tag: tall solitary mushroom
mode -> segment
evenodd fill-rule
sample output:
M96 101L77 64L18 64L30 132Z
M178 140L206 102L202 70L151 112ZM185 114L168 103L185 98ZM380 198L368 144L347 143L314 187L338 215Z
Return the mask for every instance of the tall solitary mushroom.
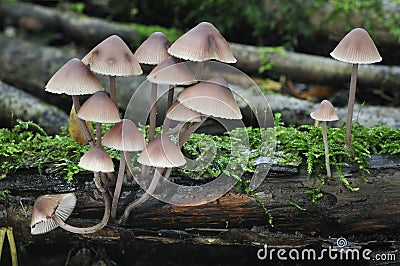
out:
M351 149L351 134L352 120L354 107L356 88L358 68L358 64L370 64L382 61L382 59L372 39L364 28L355 28L346 35L343 38L336 47L330 54L334 58L340 61L352 64L352 71L351 75L349 96L348 103L348 110L346 126L346 148L349 152Z
M338 117L334 108L332 104L327 100L323 100L320 105L315 112L313 112L309 115L314 119L320 121L321 121L322 131L324 144L325 154L325 161L327 173L327 178L331 177L331 171L329 161L329 148L328 144L327 135L326 122L329 121L334 121L338 120Z

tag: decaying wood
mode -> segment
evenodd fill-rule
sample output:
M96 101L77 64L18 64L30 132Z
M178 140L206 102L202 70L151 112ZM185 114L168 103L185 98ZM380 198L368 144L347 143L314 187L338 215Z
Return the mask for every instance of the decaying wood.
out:
M16 119L21 119L25 121L32 121L41 125L47 133L52 134L58 133L62 127L68 123L68 117L63 111L21 90L15 88L0 81L0 93L1 97L0 104L0 125L8 125L15 123Z
M63 33L69 39L81 44L89 49L102 40L112 34L118 34L128 43L133 44L137 35L135 30L125 26L95 18L81 17L54 9L30 4L12 3L2 3L0 7L0 16L3 16L4 24L11 25L37 32L42 31ZM232 43L231 45L234 55L238 58L238 63L234 65L248 74L258 74L258 71L264 60L269 61L272 66L268 73L276 75L283 75L292 81L320 84L333 84L343 87L348 85L351 69L351 65L334 60L329 57L314 56L287 51L273 52L257 47ZM400 93L397 89L400 84L400 68L395 66L373 65L360 66L358 82L359 92L381 95L388 95L398 100Z
M146 230L150 231L169 230L179 230L189 234L193 232L221 232L236 228L248 229L260 228L256 230L291 234L300 233L306 236L357 236L387 234L394 236L400 232L400 221L396 218L400 211L398 187L400 183L400 161L398 157L388 156L373 156L370 161L371 174L367 176L367 182L363 179L356 166L347 167L344 172L353 186L360 188L358 192L351 192L343 187L335 178L329 180L322 190L325 196L314 205L305 193L310 187L311 181L305 178L305 167L283 167L273 166L267 177L256 191L258 196L266 205L273 217L274 228L269 227L267 216L255 199L234 189L219 199L201 206L191 207L177 207L152 199L134 211L127 224L121 228L117 225L108 227L97 234L86 236L95 239L101 237L119 239L122 230ZM95 191L90 174L78 177L71 183L66 183L61 176L53 175L41 176L27 172L20 172L6 177L0 181L0 190L6 188L11 192L1 206L0 226L14 226L17 239L27 241L38 238L30 236L29 227L30 212L35 198L40 194L49 193L76 192L78 199L78 205L72 216L68 221L72 224L87 226L96 222L92 219L100 219L103 209L102 197ZM56 238L66 234L60 228L46 237ZM156 241L175 242L174 237L155 237ZM135 194L139 189L132 184L125 187L125 192L131 191ZM291 205L292 201L306 210L300 210Z

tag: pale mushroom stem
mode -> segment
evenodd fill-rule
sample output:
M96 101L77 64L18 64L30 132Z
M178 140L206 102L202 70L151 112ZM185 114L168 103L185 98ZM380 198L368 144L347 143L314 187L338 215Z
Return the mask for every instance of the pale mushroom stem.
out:
M352 122L353 114L355 99L356 88L358 69L358 64L353 64L352 69L350 84L349 98L348 101L348 110L346 128L346 143L345 145L348 152L351 148L351 134Z
M326 166L327 176L329 179L331 176L331 172L329 160L329 150L327 138L327 134L326 121L322 121L321 123L322 129L323 138L325 153L325 162Z
M87 140L91 147L95 146L94 139L92 132L89 129L85 121L82 119L78 117L78 120L82 130ZM80 108L79 96L73 95L72 98L75 109L75 112L78 113Z
M154 139L155 130L156 124L156 117L157 109L156 105L157 97L157 85L156 83L152 83L151 90L151 101L150 120L149 139L150 141Z
M63 229L72 233L85 234L95 233L97 231L102 229L108 222L110 215L110 200L108 195L107 192L102 192L102 194L104 201L105 206L104 213L102 220L97 224L93 226L84 228L80 227L77 227L67 224L63 221L56 215L55 214L53 218L57 225L59 226Z
M174 88L173 86L170 86L168 92L167 106L166 111L167 112L168 110L172 105L173 104ZM163 127L163 131L167 131L169 129L170 123L170 119L167 117L165 117L165 121Z
M125 171L126 164L126 159L123 151L121 151L120 156L120 163L118 175L117 180L115 187L112 203L111 210L111 222L114 223L116 218L118 203L122 187L123 179Z
M132 202L126 207L123 215L119 221L119 223L126 223L132 210L136 207L142 204L149 199L155 190L159 181L162 176L162 172L164 171L164 168L155 168L153 178L148 188L143 195L139 198Z
M100 174L98 172L94 172L94 182L96 186L96 187L99 191L103 193L104 192L106 192L106 190L103 186L100 179Z
M201 125L207 118L206 116L202 116L201 120L200 122L196 122L191 125L185 129L182 130L179 135L178 141L178 145L181 149L184 144L189 138Z
M117 108L118 110L118 102L116 90L116 76L109 76L110 88L110 96L111 100L112 100Z
M101 147L101 140L102 138L101 133L102 129L101 124L102 123L96 122L96 145L99 147Z

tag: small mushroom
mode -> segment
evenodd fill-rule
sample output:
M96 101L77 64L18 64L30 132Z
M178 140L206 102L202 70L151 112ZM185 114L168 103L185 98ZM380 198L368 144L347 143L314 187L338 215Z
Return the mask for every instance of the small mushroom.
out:
M86 55L82 58L82 62L87 65L89 64L92 71L100 74L109 76L110 86L110 91L111 99L118 108L118 103L116 91L116 76L126 76L141 75L143 72L137 60L126 43L117 35L111 35L96 46Z
M80 109L80 105L78 96L81 95L93 94L99 91L105 91L101 84L91 71L90 71L82 61L74 57L65 64L53 75L45 86L45 90L52 93L62 94L66 94L72 96L73 104L75 108L75 112L78 113ZM90 145L94 145L92 133L83 119L79 119L80 125Z
M76 196L72 193L66 193L68 194L43 195L37 198L33 206L31 222L31 234L34 235L46 233L58 227L58 226L70 232L81 234L86 234L93 233L103 228L107 223L109 216L109 211L106 211L105 212L101 222L93 226L84 228L77 227L67 224L64 222L71 214L76 204ZM105 209L109 210L109 205L108 194L102 193L105 200Z
M121 121L118 110L112 101L108 96L106 92L101 91L95 93L84 102L77 114L78 117L84 120L89 121L96 122L96 141L97 146L101 146L101 123L116 123Z
M131 163L128 151L139 151L144 150L146 141L143 135L138 129L134 123L134 122L128 119L122 119L122 121L118 123L113 127L106 133L103 139L103 145L107 147L121 151L120 156L120 162L117 180L115 187L113 199L111 209L111 221L114 222L116 217L118 202L120 195L126 166L130 167L130 163Z
M358 68L358 64L369 64L382 61L382 59L372 39L364 28L355 28L346 35L343 38L336 47L330 54L334 58L340 61L353 64L352 69L348 105L348 110L346 126L346 147L348 151L351 149L351 131L353 114L355 98L357 78Z
M221 62L228 63L235 63L237 61L232 52L229 44L215 26L208 22L200 22L198 25L191 29L176 40L171 46L168 51L172 56L186 60L197 62L195 76L199 80L200 80L205 61L214 59Z
M165 84L170 86L168 91L167 110L172 106L174 93L174 86L179 85L186 85L191 84L197 82L193 73L189 69L186 64L181 62L179 59L169 56L155 67L149 74L147 78L150 82L158 84ZM167 117L164 123L163 127L166 131L169 127L169 120Z
M167 51L171 44L166 35L160 32L155 32L148 37L138 48L135 52L135 57L138 58L139 62L143 64L147 64L154 65L161 63L164 59L168 57L169 55ZM156 104L157 100L157 84L150 81L152 86L151 87L151 105L149 123L149 140L152 140L154 137L156 124L157 108Z
M242 115L239 107L230 89L229 88L225 79L221 77L217 77L201 82L187 88L179 94L177 99L181 104L190 109L205 115L228 119L242 119Z
M325 161L327 173L327 177L330 178L331 176L331 171L329 161L329 149L328 145L327 136L326 122L329 121L334 121L338 120L338 117L334 108L332 104L327 100L323 100L320 105L315 112L313 112L309 115L314 119L320 121L321 121L322 131L324 144L325 154Z
M177 145L171 141L167 135L161 134L148 143L146 147L140 155L137 160L141 164L146 166L155 167L154 174L152 181L147 189L145 194L136 200L132 202L125 208L124 213L122 217L120 222L126 222L132 209L149 199L151 195L155 190L165 168L170 169L173 167L178 167L187 163L182 153ZM165 177L166 179L170 172L166 170Z

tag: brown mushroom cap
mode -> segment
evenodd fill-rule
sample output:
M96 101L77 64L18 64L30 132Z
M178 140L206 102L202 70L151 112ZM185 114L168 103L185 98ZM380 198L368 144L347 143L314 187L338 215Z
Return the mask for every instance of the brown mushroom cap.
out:
M93 72L105 75L116 76L124 76L139 75L143 73L138 61L134 56L130 49L127 45L120 37L116 35L112 35L104 40L91 50L82 60L85 65L89 64L90 68Z
M228 119L241 119L242 117L239 106L235 100L231 91L228 87L226 80L218 76L213 78L199 83L187 88L180 93L177 98L179 102L189 109L196 111L202 114L217 117Z
M343 38L336 47L330 54L334 58L340 61L355 64L369 64L382 61L382 59L372 39L366 30L361 28L355 28L346 35Z
M178 146L171 141L168 136L161 134L154 139L148 143L146 147L140 155L137 160L140 164L150 166L163 168L167 168L178 167L184 165L186 161Z
M197 81L193 73L188 68L185 63L181 63L179 59L170 56L160 63L151 71L147 77L149 81L156 84L179 85L186 85L194 83Z
M82 61L76 58L73 58L65 64L53 75L45 86L45 90L49 92L60 94L64 93L68 95L79 95L92 94L98 91L103 91L104 89L99 81Z
M115 105L109 97L106 92L97 92L88 98L82 105L77 115L80 118L84 120L89 121L104 123L116 123L121 121L118 110Z
M227 63L234 63L237 61L232 52L228 43L219 31L209 22L202 22L184 34L174 42L168 50L169 54L182 59L193 61L204 61L214 59Z
M323 121L335 121L339 119L336 112L334 107L333 106L328 100L323 100L319 106L316 111L312 112L310 115L314 120Z
M134 122L128 119L123 119L109 130L103 137L102 144L107 147L118 150L127 151L142 151L145 147L145 139L141 132L139 131Z
M53 221L53 216L56 215L64 222L71 214L76 204L76 196L72 193L66 193L68 194L47 195L43 195L37 198L34 204L32 212L31 225L31 234L34 235L39 234L43 234L50 231L54 229L58 226L54 220Z
M160 32L155 32L149 36L137 49L134 54L137 59L139 63L146 64L155 65L160 63L166 58L170 56L167 51L171 44L167 37L164 33Z
M78 166L86 170L96 172L102 172L104 173L109 172L113 172L114 170L114 165L112 160L110 156L103 148L98 146L94 146L89 149L81 158L79 163Z
M166 114L166 117L170 119L175 121L188 122L200 122L201 120L201 113L197 112L186 107L182 104L180 102L176 101L171 106L168 110Z

